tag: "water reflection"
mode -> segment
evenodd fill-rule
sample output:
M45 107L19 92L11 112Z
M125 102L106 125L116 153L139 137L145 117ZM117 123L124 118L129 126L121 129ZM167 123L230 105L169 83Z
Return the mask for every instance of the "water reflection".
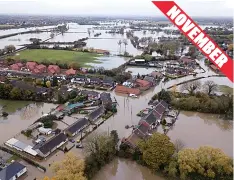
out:
M138 164L129 160L116 158L118 159L113 160L112 162L101 169L98 173L93 179L94 180L127 180L131 179L138 180L164 180L165 178L159 176L152 173L149 169Z

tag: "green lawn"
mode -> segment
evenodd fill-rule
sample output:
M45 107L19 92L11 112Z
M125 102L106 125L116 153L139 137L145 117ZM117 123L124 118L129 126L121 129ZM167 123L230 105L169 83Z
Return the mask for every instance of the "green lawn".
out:
M99 56L101 56L94 53L79 52L62 50L56 50L38 49L34 49L32 50L28 50L22 51L18 53L14 56L11 58L18 59L24 59L28 61L35 61L41 63L39 62L48 61L54 63L58 62L63 63L68 63L78 62L81 66L85 66L86 63L101 63L95 59Z

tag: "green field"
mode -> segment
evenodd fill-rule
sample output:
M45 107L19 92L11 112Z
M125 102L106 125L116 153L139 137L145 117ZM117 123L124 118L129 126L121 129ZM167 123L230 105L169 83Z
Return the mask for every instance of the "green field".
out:
M74 62L79 63L81 67L85 66L86 63L100 63L96 58L100 56L94 53L78 52L74 51L58 50L37 49L32 49L34 50L28 50L22 51L11 57L11 58L16 59L24 59L28 61L43 62L48 61L52 63L57 63L55 62L63 63L67 63L69 64Z

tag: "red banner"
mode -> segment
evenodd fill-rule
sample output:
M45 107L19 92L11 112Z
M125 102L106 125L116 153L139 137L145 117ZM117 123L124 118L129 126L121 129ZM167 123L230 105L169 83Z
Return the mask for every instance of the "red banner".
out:
M152 1L169 19L174 25L178 27L183 34L205 55L212 63L218 67L223 74L225 74L233 83L233 61L215 42L196 24L178 5L173 1Z

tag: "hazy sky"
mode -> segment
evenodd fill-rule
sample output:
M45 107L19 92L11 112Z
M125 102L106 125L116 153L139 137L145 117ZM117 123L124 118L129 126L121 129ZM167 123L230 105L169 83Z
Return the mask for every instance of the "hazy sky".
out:
M0 0L0 13L3 14L45 14L68 15L112 15L110 16L119 15L125 15L148 16L162 16L161 12L154 6L150 0ZM186 12L191 16L233 16L234 0L175 0L176 3Z

